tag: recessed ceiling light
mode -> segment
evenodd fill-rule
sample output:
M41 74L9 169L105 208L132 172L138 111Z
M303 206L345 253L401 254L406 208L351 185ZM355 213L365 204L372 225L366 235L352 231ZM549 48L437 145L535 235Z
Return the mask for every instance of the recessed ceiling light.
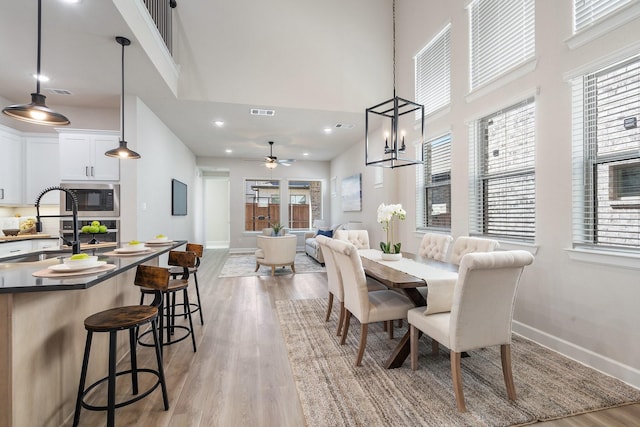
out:
M38 79L42 82L48 82L50 79L46 75L40 74L39 77L39 79L37 74L33 74L33 78L36 79Z
M327 134L328 134L332 132L332 129L328 127L326 127L322 130Z
M63 3L67 3L74 4L79 3L83 0L62 0Z
M233 152L231 149L225 149L225 153L229 154Z
M309 154L310 153L307 152L303 153L303 156L308 156Z
M218 127L222 127L225 123L225 122L220 120L216 120L215 122L214 120L214 124Z

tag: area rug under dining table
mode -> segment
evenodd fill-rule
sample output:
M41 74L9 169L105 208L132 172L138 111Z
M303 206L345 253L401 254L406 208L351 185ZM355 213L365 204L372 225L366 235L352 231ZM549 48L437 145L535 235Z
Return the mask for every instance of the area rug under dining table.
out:
M432 355L430 341L425 336L421 339L418 371L412 371L408 359L401 368L385 370L383 363L397 343L397 338L391 341L379 325L372 325L369 329L367 346L361 367L354 366L359 338L359 328L354 318L345 345L341 346L335 333L337 321L336 306L329 322L324 322L327 299L277 301L277 314L286 344L294 378L308 426L501 426L524 425L632 403L640 402L640 391L616 379L596 371L515 334L512 345L512 361L517 397L515 402L508 401L502 374L499 347L489 348L470 352L470 357L463 359L462 366L464 389L468 413L457 412L451 379L447 349L441 346L439 355ZM401 337L406 330L406 326L396 330L395 337Z

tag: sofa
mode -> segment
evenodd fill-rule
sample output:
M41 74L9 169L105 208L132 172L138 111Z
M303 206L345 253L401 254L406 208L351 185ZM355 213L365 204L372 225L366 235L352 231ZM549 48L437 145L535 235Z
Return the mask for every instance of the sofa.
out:
M346 229L347 224L339 224L328 227L320 227L313 231L305 233L305 253L314 259L319 263L324 266L325 262L320 246L316 240L315 237L320 233L328 237L332 238L334 233L338 230Z

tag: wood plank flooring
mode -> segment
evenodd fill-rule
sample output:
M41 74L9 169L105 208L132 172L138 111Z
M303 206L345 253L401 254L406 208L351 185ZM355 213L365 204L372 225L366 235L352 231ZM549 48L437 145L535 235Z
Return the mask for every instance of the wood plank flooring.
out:
M201 326L196 313L194 320L198 349L194 353L189 339L164 348L164 364L171 409L164 412L160 390L137 403L116 410L116 424L123 426L212 427L260 426L296 427L305 425L304 419L275 312L275 301L285 299L304 299L326 297L326 276L323 272L280 277L253 277L217 278L228 253L224 250L206 250L198 275L205 324ZM639 404L538 424L545 427L588 427L599 426L616 427L640 425L640 408ZM106 424L106 413L82 409L79 426L101 426ZM150 348L141 348L139 352L139 365L153 366L153 354ZM130 381L125 375L118 382L118 394L127 393ZM91 401L96 403L105 402L106 390L99 387ZM191 289L190 300L195 301L195 289ZM128 357L122 363L123 369L128 369ZM71 413L65 425L72 425Z

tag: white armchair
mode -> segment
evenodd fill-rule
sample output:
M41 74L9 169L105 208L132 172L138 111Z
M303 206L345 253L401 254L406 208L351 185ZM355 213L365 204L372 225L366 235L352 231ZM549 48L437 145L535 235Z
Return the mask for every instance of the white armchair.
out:
M455 264L459 265L463 256L468 253L481 252L491 252L499 248L499 242L495 240L490 239L465 236L461 236L456 239L452 249L449 262Z
M424 306L408 310L408 321L410 325L411 366L414 371L417 367L417 355L419 334L419 330L432 338L432 352L437 355L439 342L449 348L452 381L458 409L462 412L467 411L462 388L461 353L470 350L497 345L501 345L502 370L509 400L516 400L516 395L511 366L510 346L512 334L512 321L515 297L520 278L524 267L532 263L535 258L529 252L518 250L483 253L471 253L464 256L461 261L458 279L455 286L451 311L426 315Z
M258 248L255 253L256 259L256 273L261 265L271 267L271 275L274 276L276 267L281 267L290 266L293 273L295 273L295 260L297 241L297 235L288 234L287 235L274 237L261 235L256 235L257 245Z
M368 232L369 231L360 229L361 230L336 230L334 234L334 238L340 240L347 241L351 243L358 249L368 249L370 248Z

